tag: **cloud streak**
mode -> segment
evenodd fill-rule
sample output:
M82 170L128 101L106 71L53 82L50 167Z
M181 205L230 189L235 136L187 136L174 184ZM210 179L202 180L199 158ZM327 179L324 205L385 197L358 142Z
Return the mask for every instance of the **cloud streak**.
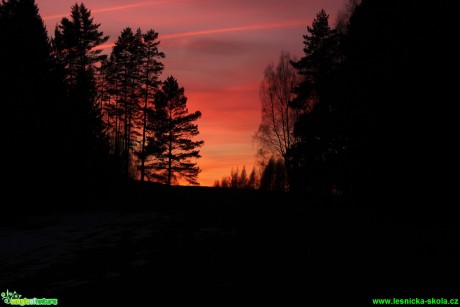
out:
M306 24L304 20L289 20L275 23L270 23L250 25L243 26L212 29L203 30L186 32L169 34L161 35L159 37L161 41L166 41L181 38L191 37L198 36L203 36L222 33L244 31L260 30L264 30L276 28L280 28L297 26ZM113 47L115 43L109 43L103 44L97 47L97 49L104 49Z
M163 1L147 2L143 2L128 4L109 7L102 8L91 10L92 13L100 13L118 11L122 10L135 9L145 7L155 6L165 4L169 4L179 2L187 2L191 0L178 0L176 1ZM64 14L59 14L47 16L43 17L43 20L47 20L56 19L63 17L68 16L68 13L62 13Z
M305 24L305 20L289 20L281 22L274 23L270 23L250 25L245 26L221 28L187 32L171 34L167 34L159 37L166 40L187 37L207 35L222 33L230 32L245 31L266 29L287 27L296 26Z

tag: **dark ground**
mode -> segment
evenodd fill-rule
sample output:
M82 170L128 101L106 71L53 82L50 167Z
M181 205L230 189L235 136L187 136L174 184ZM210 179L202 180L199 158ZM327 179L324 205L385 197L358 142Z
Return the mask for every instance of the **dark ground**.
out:
M300 203L294 194L177 187L169 190L164 188L142 189L124 198L123 204L84 204L80 209L69 209L64 202L58 211L19 211L2 215L0 229L0 292L11 290L30 298L58 298L60 306L108 306L112 304L160 306L293 306L370 305L370 298L412 297L425 298L438 297L459 298L460 230L454 222L430 221L429 216L416 219L407 214L384 214L369 210L343 199L306 198Z

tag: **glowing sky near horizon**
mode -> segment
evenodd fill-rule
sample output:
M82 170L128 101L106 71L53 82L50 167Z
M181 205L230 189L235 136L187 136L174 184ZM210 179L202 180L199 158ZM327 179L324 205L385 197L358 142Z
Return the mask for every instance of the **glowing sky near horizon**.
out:
M245 165L249 171L256 161L256 145L252 139L260 122L259 88L265 66L277 60L281 51L285 50L298 57L302 55L302 36L319 10L326 9L332 24L344 0L163 0L141 1L115 0L88 0L83 2L91 11L96 23L101 23L100 30L111 37L105 46L108 52L111 45L125 27L140 28L145 32L150 29L157 31L161 42L160 50L166 53L165 68L161 80L172 74L185 89L185 93L188 98L188 107L191 112L199 110L204 114L198 122L200 132L199 139L206 141L201 151L202 158L197 161L202 169L198 182L205 186L211 186L215 180L229 175L231 169ZM61 18L68 15L75 0L36 0L50 35L54 33L55 26Z

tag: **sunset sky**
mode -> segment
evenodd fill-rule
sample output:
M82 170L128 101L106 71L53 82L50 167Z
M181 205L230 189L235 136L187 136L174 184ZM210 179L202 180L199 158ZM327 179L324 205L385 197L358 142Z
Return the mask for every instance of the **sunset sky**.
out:
M265 67L272 62L276 62L281 51L285 50L296 56L302 56L302 36L319 10L323 8L330 14L330 20L332 24L344 0L156 0L147 1L109 0L88 0L83 2L91 10L96 23L101 23L100 30L110 36L109 43L114 42L124 27L140 28L145 32L150 29L157 31L161 42L160 50L166 53L165 69L162 80L171 75L177 78L180 85L184 87L190 112L200 110L204 116L198 121L200 133L199 138L206 142L201 151L202 157L198 162L202 170L199 179L200 185L211 186L216 179L220 179L230 173L231 168L246 166L249 172L255 162L256 148L253 138L260 121L259 87ZM63 16L68 16L74 0L36 0L50 35L54 33L55 26ZM108 43L106 51L111 51Z

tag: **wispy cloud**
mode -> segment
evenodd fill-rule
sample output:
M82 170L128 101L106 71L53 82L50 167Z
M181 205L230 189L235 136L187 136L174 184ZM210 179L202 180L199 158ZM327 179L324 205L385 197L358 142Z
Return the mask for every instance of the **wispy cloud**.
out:
M102 44L96 47L96 49L104 49L111 48L115 45L114 44L113 42L109 43Z
M264 29L276 28L296 26L305 24L305 20L290 20L281 22L250 25L245 26L221 28L187 32L163 35L159 38L166 40L186 37L207 35L220 33L240 31L244 31Z
M187 2L191 0L178 0L176 1L159 1L141 2L115 6L96 9L91 10L92 13L100 13L116 11L132 9L146 7L155 6L165 4L171 4L172 2L176 3L177 2ZM47 16L43 17L44 20L48 20L61 18L70 15L67 13L61 13L63 14L59 14Z
M203 30L187 32L169 34L161 35L161 33L159 37L161 41L166 41L181 38L197 36L202 36L216 34L221 33L242 31L261 30L276 28L290 27L294 26L305 25L305 20L289 20L285 21L273 23L269 23L250 25L235 27L231 27L212 29ZM104 49L113 47L114 43L108 43L98 46L98 49Z

